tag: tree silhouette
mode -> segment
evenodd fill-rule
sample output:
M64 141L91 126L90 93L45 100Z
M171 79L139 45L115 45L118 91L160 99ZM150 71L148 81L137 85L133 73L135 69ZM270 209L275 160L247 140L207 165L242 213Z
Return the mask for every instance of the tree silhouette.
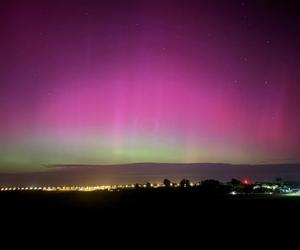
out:
M167 179L164 179L163 184L166 185L164 186L169 188L171 185L171 181Z
M185 188L186 187L190 187L190 181L186 179L182 179L180 183L180 187Z
M222 188L225 187L219 181L211 179L209 179L201 182L201 189L204 193L211 194L220 194L225 192L226 191Z
M230 184L234 186L239 186L243 183L241 181L233 178L232 180L231 178Z

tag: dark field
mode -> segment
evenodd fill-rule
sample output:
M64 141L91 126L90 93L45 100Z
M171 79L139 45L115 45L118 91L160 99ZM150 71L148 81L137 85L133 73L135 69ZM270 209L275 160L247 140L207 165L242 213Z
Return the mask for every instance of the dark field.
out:
M173 225L177 223L189 225L215 225L222 226L236 224L242 226L258 226L263 224L267 225L279 223L287 223L296 220L300 211L300 197L295 196L271 195L242 195L230 196L206 195L195 190L138 189L115 192L102 191L88 192L0 192L1 214L8 224L22 222L39 225L55 224L64 225L97 224L115 226L123 223L140 226L156 226L161 229L169 223Z
M275 244L280 241L286 245L290 240L298 238L298 232L300 205L300 197L288 197L261 195L221 196L205 195L194 190L174 190L143 189L115 192L69 192L65 193L45 192L20 193L8 192L0 192L1 240L9 239L9 244L36 244L44 249L45 244L52 243L55 250L63 241L66 246L70 244L75 245L80 242L84 245L84 249L94 249L92 245L101 246L105 244L122 249L125 243L130 246L134 245L142 249L150 244L154 248L163 244L176 246L177 242L183 244L187 249L187 244L194 246L202 246L207 244L211 247L219 245L223 248L236 246L240 248L241 244L256 246ZM38 243L42 239L44 243Z

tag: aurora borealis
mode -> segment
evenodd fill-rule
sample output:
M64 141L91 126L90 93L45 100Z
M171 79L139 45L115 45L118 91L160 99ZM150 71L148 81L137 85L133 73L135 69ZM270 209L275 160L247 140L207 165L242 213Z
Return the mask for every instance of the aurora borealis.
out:
M112 164L142 162L188 163L205 162L234 163L238 164L289 163L300 162L300 41L299 30L300 26L299 5L294 1L173 1L169 0L153 1L114 1L3 0L0 6L0 171L16 171L43 170L46 165L69 164Z

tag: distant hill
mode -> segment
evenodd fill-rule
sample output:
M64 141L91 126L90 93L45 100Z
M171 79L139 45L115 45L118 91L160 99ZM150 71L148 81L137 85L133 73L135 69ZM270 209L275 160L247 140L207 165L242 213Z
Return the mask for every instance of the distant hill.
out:
M216 163L188 163L184 164L172 163L134 163L130 164L100 165L53 165L45 167L45 171L35 172L13 173L0 173L0 185L90 185L140 183L150 182L157 183L161 183L165 177L173 181L180 181L183 177L195 182L205 179L217 179L223 181L228 181L232 178L242 179L246 177L253 181L272 181L279 177L285 180L289 180L296 181L300 180L300 164L274 164L252 165L240 165Z

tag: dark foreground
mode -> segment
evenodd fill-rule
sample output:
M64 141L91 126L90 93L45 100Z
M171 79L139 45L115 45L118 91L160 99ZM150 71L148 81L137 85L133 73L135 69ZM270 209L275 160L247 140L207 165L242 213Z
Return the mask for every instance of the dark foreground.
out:
M300 203L300 197L291 197L279 195L226 195L204 194L196 190L182 189L135 189L116 192L103 191L89 192L0 192L1 240L8 239L10 245L14 243L30 245L35 242L40 248L41 246L36 239L43 240L44 244L53 243L55 249L63 243L76 245L79 241L84 242L85 249L94 249L86 247L88 243L92 245L98 244L102 246L105 242L110 245L122 246L126 242L129 246L133 244L143 248L151 243L154 248L162 241L167 245L172 244L176 246L177 241L196 246L207 244L214 246L231 247L235 245L240 249L239 241L247 245L252 244L254 248L263 241L268 245L272 243L276 245L279 240L285 244L298 235L298 230L293 229L299 225Z
M300 196L268 195L249 194L239 195L222 195L206 194L200 193L194 190L140 189L115 192L104 191L88 192L4 192L0 193L1 208L1 214L10 223L27 222L39 224L46 224L57 223L70 225L73 224L94 224L101 223L101 225L108 224L117 226L121 223L125 223L135 224L138 226L154 225L158 227L163 227L168 224L184 223L187 225L201 223L201 225L214 225L214 223L225 225L236 223L246 226L257 225L264 223L267 225L274 223L286 223L290 219L295 220L300 213Z

